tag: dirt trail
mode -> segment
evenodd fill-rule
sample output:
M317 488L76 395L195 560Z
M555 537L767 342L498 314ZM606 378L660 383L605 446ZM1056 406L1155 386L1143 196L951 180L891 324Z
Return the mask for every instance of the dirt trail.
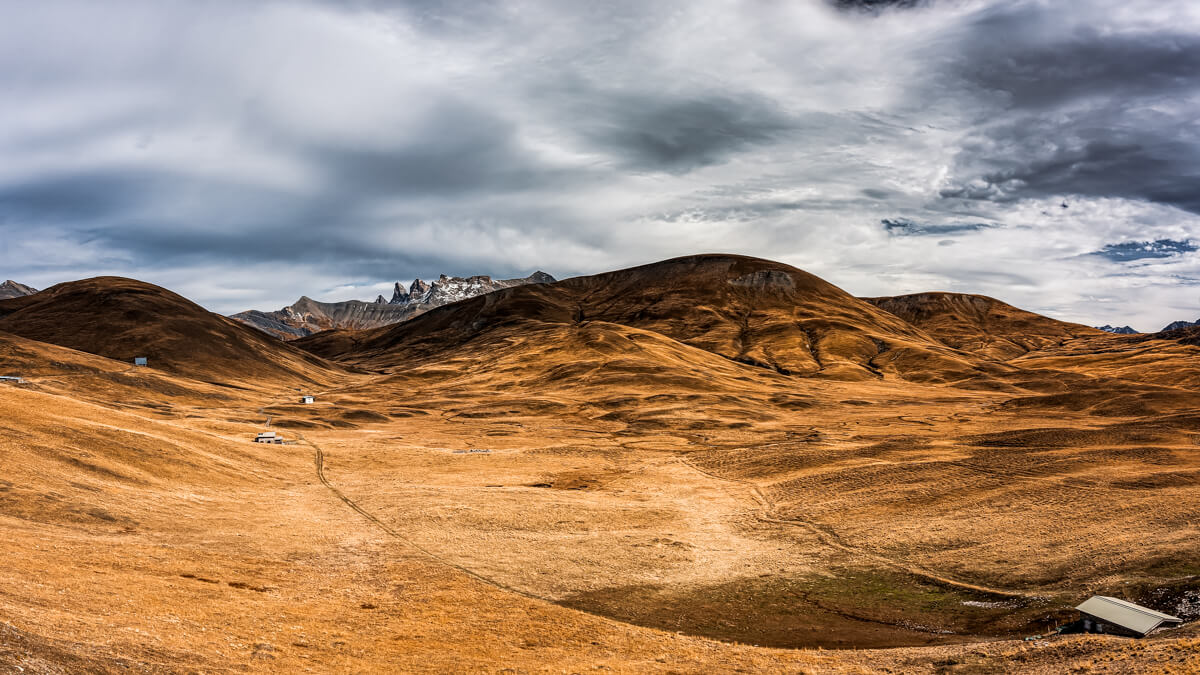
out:
M912 564L900 561L847 544L835 533L814 523L798 519L785 519L775 517L776 507L754 482L727 477L702 469L685 457L680 457L681 461L694 471L717 481L737 483L749 487L753 498L761 509L754 516L764 522L806 529L828 547L870 559L879 564L940 585L1007 598L1035 598L1039 595L1028 591L995 588L953 579ZM553 600L503 583L443 557L409 539L392 528L348 497L332 484L325 475L324 454L318 445L306 438L303 433L297 433L298 440L313 449L316 471L319 481L345 504L387 534L427 557L490 586L531 599L558 605ZM278 396L258 411L265 414L265 408L293 393L289 391ZM341 390L347 387L335 387L316 393L323 394Z
M325 474L324 453L319 446L306 438L302 433L296 434L301 442L314 450L314 462L318 479L330 492L347 506L375 525L386 534L434 561L464 574L487 585L537 601L560 606L552 600L524 590L505 584L445 558L415 542L392 528L348 497L330 482ZM602 619L612 621L607 617L594 615Z
M743 485L749 487L753 498L761 509L755 516L763 522L799 527L808 530L826 546L867 558L882 565L937 584L1002 597L1031 599L1045 596L1029 591L1004 589L969 583L944 576L915 565L890 558L846 543L835 533L814 523L798 519L782 519L774 516L775 506L756 484L747 480L722 476L701 468L682 455L679 460L695 471L717 480Z
M800 519L785 519L776 516L776 507L755 482L720 475L701 468L686 457L680 457L681 461L694 471L709 478L722 482L733 482L747 487L759 508L753 515L762 522L802 528L813 534L824 546L869 559L878 564L936 584L968 591L1006 598L1033 599L1042 595L1029 591L997 588L954 579L927 569L854 546L845 542L834 532L813 522ZM330 482L325 472L323 451L317 444L307 439L303 433L296 433L299 441L313 449L316 472L320 482L342 502L391 537L402 542L410 548L439 563L495 588L531 599L560 606L554 600L511 586L447 559L424 547L392 528L348 497ZM276 396L258 411L265 414L264 409L295 393L289 390ZM316 393L325 395L348 387L335 386ZM594 615L608 620L612 618Z

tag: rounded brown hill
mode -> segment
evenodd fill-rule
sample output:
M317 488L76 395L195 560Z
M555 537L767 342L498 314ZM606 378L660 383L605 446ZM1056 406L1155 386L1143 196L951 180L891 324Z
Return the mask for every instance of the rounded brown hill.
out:
M972 352L991 359L1006 360L1077 337L1105 336L1104 332L1087 326L1057 320L1020 309L996 299L981 295L941 292L927 292L900 296L863 298L868 302L891 313L924 330L942 342L954 348Z
M199 379L233 382L245 378L318 380L336 366L255 330L211 312L166 289L140 281L116 277L99 277L60 284L33 295L0 301L0 330L23 337L132 363L136 357L146 357L151 367Z
M605 322L654 332L723 357L789 374L847 379L879 379L890 373L928 381L960 380L980 374L973 357L950 348L904 320L855 297L816 276L778 262L733 255L711 254L684 257L632 268L548 284L511 288L439 308L405 323L369 331L324 333L292 343L323 356L373 368L391 368L417 357L506 334L526 336L542 327Z

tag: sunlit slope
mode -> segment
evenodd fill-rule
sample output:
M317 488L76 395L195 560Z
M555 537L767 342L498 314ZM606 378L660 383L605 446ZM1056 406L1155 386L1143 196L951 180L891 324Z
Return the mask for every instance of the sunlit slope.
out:
M100 277L56 285L35 295L0 301L0 330L28 338L132 363L134 357L148 357L150 367L199 379L235 382L249 379L312 382L325 378L338 367L231 320L208 311L174 293L148 283L117 277Z
M952 381L985 376L990 368L978 365L971 356L945 346L902 319L858 299L812 275L781 263L730 255L700 255L550 284L509 289L443 307L397 326L360 333L321 334L294 343L321 355L373 368L392 368L410 359L462 345L487 333L510 331L515 334L545 325L581 326L593 322L605 322L653 332L722 357L785 374L851 380L870 380L893 376L922 381Z
M1023 310L986 296L960 293L931 292L889 297L863 298L868 302L895 315L920 328L947 345L992 359L1005 360L1076 337L1104 335L1103 331L1085 326L1061 321Z

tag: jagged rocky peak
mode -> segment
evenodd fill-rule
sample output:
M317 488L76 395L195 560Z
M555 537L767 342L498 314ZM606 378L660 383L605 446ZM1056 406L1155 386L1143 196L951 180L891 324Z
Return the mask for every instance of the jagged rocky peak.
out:
M0 299L4 299L27 296L39 292L34 288L11 280L7 280L2 284L0 284Z
M409 294L404 289L398 281L394 284L393 296L389 304L405 304L409 298Z
M1117 327L1109 325L1105 325L1103 326L1098 326L1095 328L1109 333L1118 334L1138 334L1139 332L1129 326L1125 326Z
M408 294L410 302L415 302L429 293L430 285L418 278L413 281L409 288Z
M418 278L413 281L406 292L397 281L390 304L399 305L431 305L436 306L465 299L505 288L532 283L552 283L556 281L554 277L542 271L538 271L524 278L498 280L486 275L476 275L468 277L460 277L441 274L436 281L428 283Z
M284 339L293 339L331 328L356 330L393 324L416 316L435 307L505 288L531 283L551 283L557 280L548 274L539 271L523 279L494 280L489 276L481 275L464 278L442 275L431 284L416 278L406 290L399 282L395 282L390 302L380 295L371 303L356 300L330 303L319 302L305 296L292 305L273 312L249 311L236 314L232 318Z

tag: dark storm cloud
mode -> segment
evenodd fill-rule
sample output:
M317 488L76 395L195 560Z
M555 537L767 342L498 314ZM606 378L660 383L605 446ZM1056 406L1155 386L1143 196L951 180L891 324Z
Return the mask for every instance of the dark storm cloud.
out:
M1200 133L1195 124L1194 106L1186 100L1200 93L1200 34L1175 30L1118 32L1080 24L1071 11L1049 12L1039 3L1019 3L1013 6L999 5L983 13L970 27L971 38L948 72L984 102L979 129L967 139L955 162L952 185L941 191L942 197L1007 202L1023 198L1074 194L1101 197L1122 197L1170 205L1200 214Z
M1200 35L1170 32L1132 35L1108 35L1094 29L1081 29L1065 35L1047 34L1044 15L1030 7L1009 13L1001 11L979 22L974 28L979 38L966 45L966 51L956 63L955 70L969 85L1003 96L1009 105L1026 109L1046 109L1080 99L1099 98L1101 102L1147 96L1168 95L1172 97L1200 86Z
M894 194L887 190L872 188L863 188L860 192L864 195L872 199L879 200L886 200Z
M1137 199L1169 205L1200 214L1200 139L1185 123L1171 119L1148 120L1139 125L1136 115L1101 109L1077 114L1064 113L1046 117L1027 117L986 128L983 135L969 140L956 160L958 175L974 179L942 190L942 197L1007 202L1031 196L1078 195Z
M243 117L240 128L248 140L244 150L268 149L307 167L314 180L303 192L197 171L185 165L159 170L116 168L69 173L59 172L0 187L0 224L65 223L89 242L120 251L135 261L171 260L180 266L218 260L228 263L316 264L345 275L381 274L385 278L404 268L423 274L479 272L455 260L454 252L409 253L385 242L387 234L430 218L428 211L380 218L371 213L381 200L446 201L439 215L462 214L455 202L536 189L565 188L590 174L586 168L553 166L537 159L517 139L514 125L472 103L450 95L408 121L413 131L398 140L386 133L365 142L322 142L275 127L259 113ZM536 230L543 215L508 206L498 218L519 217L529 232ZM488 269L497 273L513 271L502 263Z
M981 223L961 223L939 224L921 223L904 218L882 219L881 224L887 233L892 236L942 236L975 232L992 227L992 225Z
M323 204L313 197L297 201L294 196L224 180L169 172L112 171L66 176L0 190L0 220L15 223L69 223L90 242L99 242L123 251L137 259L189 259L219 257L227 261L303 259L340 249L349 253L335 235L338 222L327 220L345 214L344 204ZM369 250L365 242L357 247L357 254Z
M1197 251L1200 247L1189 241L1178 241L1166 239L1161 239L1153 241L1127 242L1107 245L1092 254L1116 262L1124 262L1149 259L1169 258L1178 255Z
M722 162L734 154L749 150L751 146L774 142L795 124L771 102L752 95L739 96L707 95L691 97L676 97L655 93L633 94L597 94L588 103L578 124L580 133L599 151L615 154L623 165L637 171L657 171L681 173Z
M85 240L122 252L138 261L169 260L179 266L219 260L227 264L317 264L351 278L366 275L395 276L398 269L412 269L428 276L443 271L468 272L467 266L456 260L463 253L459 248L411 253L386 242L388 233L417 224L423 216L393 217L381 220L367 212L379 194L420 196L438 199L482 189L477 176L460 176L450 183L426 180L354 157L350 167L339 167L331 181L336 188L299 196L291 192L186 174L110 173L27 187L12 199L0 192L0 222L29 223L35 213L46 222L79 219L72 227ZM464 238L485 233L479 228L462 228ZM527 223L531 232L538 224L532 220ZM435 185L438 192L421 191Z
M826 0L839 9L850 11L855 10L869 12L878 12L887 9L907 9L929 4L929 0Z
M219 259L231 263L265 262L290 263L355 261L346 270L376 263L395 254L382 252L377 244L354 230L361 225L352 196L330 193L298 197L292 193L181 172L111 171L52 177L46 180L0 189L0 222L27 225L68 223L84 240L120 251L135 260L171 260L180 265ZM349 182L362 167L358 167L338 178Z
M161 175L143 171L117 173L107 172L63 173L7 185L0 185L0 221L21 222L58 222L63 220L90 221L124 213L139 202L139 193L149 192L162 185L164 180Z
M307 146L302 152L327 178L330 191L345 196L384 196L395 197L408 195L462 197L481 192L507 192L566 183L583 173L574 169L558 169L540 162L518 143L513 125L471 105L456 101L446 101L439 104L404 143L382 144L328 144ZM292 142L302 148L308 141L298 138Z

